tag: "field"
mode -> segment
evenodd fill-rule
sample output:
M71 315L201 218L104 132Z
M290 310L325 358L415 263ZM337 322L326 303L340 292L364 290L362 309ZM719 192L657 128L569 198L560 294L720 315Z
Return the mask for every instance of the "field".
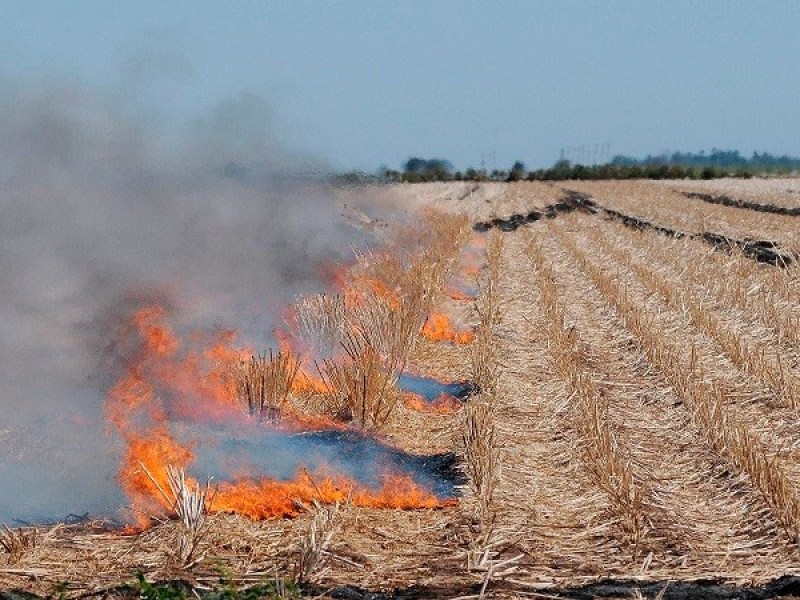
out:
M351 311L361 337L351 343L347 361L298 367L309 382L298 387L288 375L280 406L266 407L305 423L311 414L342 421L343 402L360 399L344 419L380 442L419 456L454 456L456 469L454 499L388 501L385 497L329 494L311 474L293 517L252 520L236 508L231 490L221 490L216 509L201 519L195 548L187 520L158 520L122 533L92 520L0 533L0 590L23 589L41 595L144 594L133 574L141 571L149 582L183 581L202 594L219 588L220 579L237 590L266 582L298 581L304 593L361 599L369 591L400 597L579 597L604 596L724 597L734 585L755 597L790 595L799 590L800 556L800 248L800 217L710 201L683 192L789 209L800 206L799 180L527 183L441 183L402 185L375 191L416 210L432 224L423 236L401 230L384 249L347 267L341 307L312 298L299 307L301 329L319 346L341 337L339 311ZM366 388L394 386L396 381L380 382L388 359L392 367L445 381L470 381L476 391L463 403L421 406ZM383 303L380 309L347 295L367 286ZM174 494L192 500L204 487L186 484ZM398 266L392 257L413 245L410 263ZM441 330L430 330L433 313L447 316ZM263 403L250 403L250 411L268 415ZM266 357L273 370L290 368ZM150 485L139 472L138 492ZM159 474L144 473L167 487Z

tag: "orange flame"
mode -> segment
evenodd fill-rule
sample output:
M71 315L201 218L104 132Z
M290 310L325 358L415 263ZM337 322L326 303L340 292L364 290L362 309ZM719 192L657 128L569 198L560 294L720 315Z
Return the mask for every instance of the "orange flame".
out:
M470 331L459 331L455 329L450 319L446 314L439 312L432 312L428 318L422 330L423 335L429 339L435 341L445 341L460 344L464 344L472 342L474 338L474 333Z
M464 292L455 287L448 287L447 292L448 296L453 300L463 302L473 301L471 300L475 299Z
M347 278L343 278L340 283L340 289L343 290L346 301L353 306L362 306L366 297L371 293L387 302L391 308L395 310L399 308L401 304L401 299L396 290L391 288L382 280L368 275L364 273L354 273L350 272Z
M301 469L292 481L284 482L268 479L253 481L245 480L220 486L213 503L213 512L235 512L256 519L265 519L296 516L303 511L303 504L307 505L314 501L326 503L343 502L349 499L354 505L363 507L404 509L421 508L432 509L452 505L454 501L442 501L416 484L410 476L388 473L383 476L380 489L370 490L345 477L324 475L315 480L308 471Z
M429 403L423 398L416 394L408 392L403 395L403 403L406 408L419 412L433 413L438 414L452 414L461 409L462 403L457 399L452 396L443 393L439 397Z

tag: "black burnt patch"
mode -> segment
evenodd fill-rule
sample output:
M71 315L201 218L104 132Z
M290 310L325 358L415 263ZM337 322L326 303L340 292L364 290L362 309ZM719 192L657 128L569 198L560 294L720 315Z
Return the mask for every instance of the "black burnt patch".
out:
M697 199L708 203L749 210L786 216L800 216L800 207L796 207L790 208L769 203L760 203L737 199L732 198L726 195L715 195L697 192L681 192L686 198Z

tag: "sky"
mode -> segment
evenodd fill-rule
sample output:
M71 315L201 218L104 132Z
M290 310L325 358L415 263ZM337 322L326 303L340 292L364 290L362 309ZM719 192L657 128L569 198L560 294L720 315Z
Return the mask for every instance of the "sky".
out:
M0 95L21 85L41 85L54 81L103 91L159 126L197 119L228 99L250 94L265 101L273 134L287 146L315 157L334 168L374 170L381 164L398 167L410 156L445 157L460 168L486 159L488 167L506 167L520 159L530 167L548 166L559 158L559 149L584 144L610 144L610 154L641 155L669 150L735 149L800 155L800 2L792 1L532 1L310 1L0 0Z

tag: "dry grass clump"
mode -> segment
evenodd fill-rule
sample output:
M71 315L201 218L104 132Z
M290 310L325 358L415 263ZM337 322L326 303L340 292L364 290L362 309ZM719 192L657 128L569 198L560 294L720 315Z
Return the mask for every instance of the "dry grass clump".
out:
M433 210L426 210L421 213L419 220L409 226L397 229L390 247L394 249L404 249L415 255L424 262L439 262L443 272L448 271L454 264L460 251L471 234L471 225L469 219L466 215L448 214Z
M424 277L425 267L421 265L411 269L399 290L391 291L359 290L357 294L348 294L302 298L298 303L298 322L306 339L314 340L317 350L327 349L329 357L317 362L317 369L325 387L321 399L322 411L340 420L357 423L361 428L379 430L386 424L398 402L398 394L395 388L396 379L403 369L432 303L433 292L428 278Z
M308 583L324 574L319 570L325 565L326 553L335 532L335 526L339 508L338 504L323 506L315 502L313 512L313 516L307 529L300 539L299 543L297 563L294 570L293 579L298 583Z
M392 240L382 251L377 253L369 252L357 254L357 264L352 271L356 276L360 273L379 283L382 290L397 290L399 296L408 296L413 288L421 288L430 294L441 293L445 282L456 263L460 252L466 243L471 232L468 219L465 215L454 215L428 210L422 213L423 219L409 226L398 228Z
M556 233L564 246L599 290L616 309L626 326L637 338L648 359L669 381L676 393L689 408L694 422L718 454L735 469L746 474L790 539L796 542L800 540L800 503L796 490L787 476L779 456L771 456L760 439L749 431L748 427L725 408L724 383L715 380L698 368L696 350L693 346L688 356L685 349L669 343L667 337L656 324L655 319L632 300L626 288L589 260L588 256L576 246L573 240L558 229Z
M495 488L500 476L500 452L497 443L494 416L495 409L491 397L471 400L463 410L463 422L460 428L461 444L466 472L472 492L478 500L478 515L482 522L490 520L493 512L493 501Z
M387 365L399 370L403 368L413 347L417 335L424 323L432 303L433 290L425 285L422 279L412 280L406 286L399 302L394 305L375 295L367 295L363 302L352 308L348 317L348 333L355 333L367 343L377 349L385 359Z
M414 341L457 258L458 253L466 242L469 229L466 217L440 214L431 212L420 228L402 228L391 245L378 252L367 251L356 253L356 264L350 267L343 292L336 295L313 295L299 298L295 305L300 332L306 342L325 355L337 351L345 338L355 332L395 363L406 361Z
M322 293L302 296L298 297L294 305L297 322L299 326L299 332L303 339L308 345L316 347L321 353L328 354L334 351L338 346L346 329L345 325L348 320L348 307L344 295L337 294L331 295Z
M475 336L470 348L472 368L472 380L490 399L496 392L498 375L497 332L502 316L502 309L498 293L500 282L500 258L503 246L502 236L496 232L492 232L487 248L488 270L487 277L480 283L480 292L475 303L475 310L479 320L475 330Z
M8 563L13 564L19 562L26 552L36 547L38 539L38 530L35 528L28 528L10 529L4 524L0 530L0 546L8 555Z
M174 551L174 556L176 560L183 568L190 569L204 559L203 555L198 552L200 544L208 532L208 516L213 500L213 493L210 487L210 480L204 488L198 484L193 484L187 481L184 470L171 465L167 465L167 479L169 491L165 490L145 467L141 467L168 503L178 518L179 526L177 545Z
M356 334L351 334L341 343L347 358L343 361L323 360L321 365L317 363L317 369L326 389L323 394L323 404L327 413L344 422L353 422L363 429L381 430L386 424L399 401L396 385L399 364L386 364L384 358L376 347L363 337Z
M358 252L356 264L350 267L343 292L333 296L322 295L299 298L296 304L297 321L302 338L320 352L330 356L317 362L317 369L325 387L322 397L323 410L340 420L357 423L362 428L376 430L383 428L398 402L395 382L404 366L438 294L443 290L445 280L467 238L469 230L466 217L431 213L421 229L401 230L389 247L379 252Z
M287 402L300 366L298 360L291 354L287 352L279 352L274 354L270 348L268 355L257 355L252 357L247 361L242 361L235 370L233 379L239 399L247 408L250 415L257 416L261 420L276 422L280 419L281 413Z

